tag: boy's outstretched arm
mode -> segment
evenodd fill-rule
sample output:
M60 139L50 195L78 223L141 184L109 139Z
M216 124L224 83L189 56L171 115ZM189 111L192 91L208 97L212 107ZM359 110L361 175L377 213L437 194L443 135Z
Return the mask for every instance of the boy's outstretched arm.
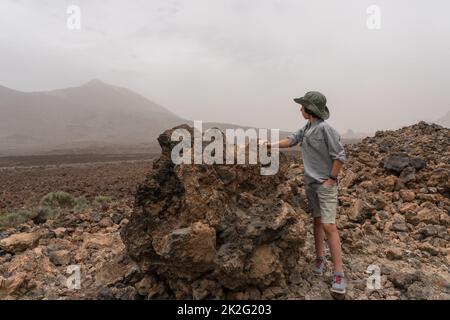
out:
M260 145L261 144L265 144L269 147L287 148L289 148L291 143L292 142L288 139L282 139L282 140L274 142L269 142L266 140L259 140Z
M266 140L259 140L260 145L261 144L267 144L268 148L269 146L271 147L286 148L292 147L298 144L300 140L303 133L303 128L288 136L287 138L274 142L269 142Z

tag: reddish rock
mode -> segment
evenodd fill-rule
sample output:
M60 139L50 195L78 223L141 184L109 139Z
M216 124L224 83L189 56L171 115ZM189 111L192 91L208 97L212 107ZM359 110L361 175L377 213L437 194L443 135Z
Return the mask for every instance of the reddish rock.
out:
M410 202L414 200L415 199L415 195L414 191L408 190L403 190L403 189L399 191L399 193L400 197L406 202Z
M380 184L385 191L393 192L396 187L398 183L398 177L397 177L393 175L389 175L382 180Z
M400 248L396 248L395 247L387 249L386 253L386 257L390 260L398 260L403 258L403 252Z
M411 212L417 212L419 208L419 206L415 203L404 203L400 208L400 212L404 214L404 213Z

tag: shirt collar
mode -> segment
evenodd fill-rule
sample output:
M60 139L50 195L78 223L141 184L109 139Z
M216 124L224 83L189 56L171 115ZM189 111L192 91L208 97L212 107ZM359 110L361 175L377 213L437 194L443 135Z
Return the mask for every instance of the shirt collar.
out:
M317 120L313 123L309 120L308 119L307 128L312 128L316 126L320 123L324 121L323 119L319 119Z

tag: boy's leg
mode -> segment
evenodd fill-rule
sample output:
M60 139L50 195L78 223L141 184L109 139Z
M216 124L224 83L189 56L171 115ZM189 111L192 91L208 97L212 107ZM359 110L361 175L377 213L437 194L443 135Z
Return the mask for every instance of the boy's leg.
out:
M333 264L334 266L335 272L338 272L343 273L343 264L342 259L341 246L339 234L337 228L335 224L331 224L325 223L327 224L323 224L323 228L327 236Z
M338 189L337 185L332 186L328 186L320 185L317 191L321 212L321 219L323 226L324 231L327 237L332 259L333 265L334 263L335 272L343 272L343 266L342 259L341 246L339 234L335 222L336 218L337 200Z
M337 199L338 189L337 185L331 186L326 186L322 184L317 188L317 194L319 201L321 216L322 227L327 237L334 267L334 272L332 285L330 290L335 293L341 294L345 294L347 285L344 275L343 268L341 246L339 234L335 223L336 221Z
M341 250L341 245L338 231L336 225L327 223L323 225L325 232L327 235L332 258L332 261L334 265L334 272L333 279L330 291L341 295L346 293L347 282L346 281L344 275Z
M324 239L325 235L321 220L321 215L320 210L319 199L317 193L317 184L309 185L307 184L305 187L306 194L308 199L310 209L313 219L313 227L315 244L315 248L316 258L312 265L312 270L315 275L322 275L324 271L325 266L324 249Z
M324 253L324 240L325 234L322 226L320 209L319 200L317 192L317 188L315 185L305 184L305 190L306 196L308 200L310 212L313 218L313 224L314 222L313 229L314 233L315 245L316 257L323 257Z
M321 221L321 217L315 217L314 220L314 233L315 247L316 257L324 257L324 242L325 234L323 226Z

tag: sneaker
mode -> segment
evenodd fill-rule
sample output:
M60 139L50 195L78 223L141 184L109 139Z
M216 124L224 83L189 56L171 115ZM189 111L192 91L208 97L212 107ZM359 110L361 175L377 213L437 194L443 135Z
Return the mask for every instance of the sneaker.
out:
M321 257L317 257L319 258L316 258L312 266L312 270L315 275L323 275L324 270L326 261L325 262L325 258Z
M331 290L332 292L340 294L345 294L346 292L346 288L347 286L346 281L343 274L341 273L335 273L333 279Z

